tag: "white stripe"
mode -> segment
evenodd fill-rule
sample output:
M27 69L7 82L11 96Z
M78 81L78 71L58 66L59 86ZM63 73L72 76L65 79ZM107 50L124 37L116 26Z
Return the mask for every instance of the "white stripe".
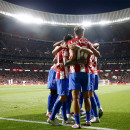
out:
M19 119L5 118L0 117L0 120L8 120L12 121L25 122L33 123L42 124L50 124L46 122L37 121L23 120ZM115 129L106 128L96 127L86 126L82 126L82 128L90 129L101 130L117 130ZM68 124L66 125L64 126L71 126Z
M0 119L5 120L15 121L22 122L27 122L32 123L45 124L50 124L46 122L36 121L24 120L18 119L6 118L4 118L0 117Z

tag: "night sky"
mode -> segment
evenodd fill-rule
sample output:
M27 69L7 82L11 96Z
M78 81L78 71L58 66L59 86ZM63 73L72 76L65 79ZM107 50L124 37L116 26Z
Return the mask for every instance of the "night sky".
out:
M27 7L29 8L38 10L47 12L63 14L94 14L108 12L114 11L122 9L129 8L130 6L130 0L4 0L8 2L9 2L22 6Z

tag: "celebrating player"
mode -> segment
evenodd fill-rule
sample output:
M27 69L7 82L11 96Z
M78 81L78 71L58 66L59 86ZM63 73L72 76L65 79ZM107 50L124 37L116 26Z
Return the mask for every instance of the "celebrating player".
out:
M47 88L50 89L50 93L48 97L47 113L46 116L49 117L50 117L52 110L53 107L58 95L57 94L56 77L55 79L56 75L56 73L57 65L55 64L54 63L50 70L48 76Z
M69 89L72 90L73 102L74 114L75 120L75 124L71 126L73 127L71 128L81 128L80 121L80 114L79 97L79 91L82 90L85 103L86 117L86 125L89 126L91 125L90 118L91 105L89 97L89 92L88 94L89 88L89 79L90 77L89 72L88 63L86 64L79 64L71 65L70 68L69 85ZM70 40L68 43L69 50L70 56L70 60L74 60L76 57L77 61L79 59L83 59L88 62L89 62L90 55L94 53L98 58L99 56L99 54L92 45L89 41L83 38L84 34L84 28L79 26L80 27L75 27L74 31L75 37L75 39ZM87 49L91 49L91 51L89 50ZM84 53L85 52L87 53Z
M94 89L94 95L96 102L97 105L99 110L99 118L101 118L103 114L103 110L101 106L100 101L97 94L96 94L95 90L98 90L98 76L97 63L97 57L94 56L93 64L95 76L95 80ZM95 43L94 45L95 49L97 49L98 51L99 47L99 43ZM96 121L95 117L94 119L93 117L92 122Z
M69 120L67 119L66 112L66 103L65 103L67 100L67 98L69 94L68 79L68 67L64 67L65 61L66 63L66 58L68 58L69 54L68 55L68 51L67 49L64 49L60 50L57 54L57 66L58 64L57 68L56 77L57 89L59 97L57 101L56 102L51 115L49 119L48 118L47 122L54 125L61 125L55 120L55 116L58 111L63 104L62 110L62 114L64 119L62 123L63 124L69 123ZM64 38L63 46L68 44L66 43L73 38L72 35L68 34L70 35L66 35ZM61 47L60 45L59 49Z
M95 60L96 59L98 58L93 55L92 56L91 54L89 63L90 75L90 91L89 91L91 104L92 111L91 109L93 116L94 114L94 118L91 119L91 122L94 123L99 123L100 121L98 115L97 108L97 104L94 96L95 84L95 72L96 74L94 66ZM97 44L94 45L97 46Z

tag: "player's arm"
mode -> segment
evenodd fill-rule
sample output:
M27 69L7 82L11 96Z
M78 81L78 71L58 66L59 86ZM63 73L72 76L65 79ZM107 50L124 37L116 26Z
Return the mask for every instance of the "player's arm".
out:
M62 40L58 42L53 45L54 49L56 46L60 46L63 41L64 40Z
M72 61L76 59L76 55L74 54L76 54L76 50L72 49L69 49L69 60L73 60Z
M74 50L79 50L79 48L82 52L83 51L88 54L91 55L94 53L89 49L85 47L81 47L77 45L72 44L71 46L70 44L70 48Z
M53 55L57 54L62 48L61 46L56 46L52 52Z
M99 48L99 43L94 43L94 47L97 51Z
M65 64L63 65L68 66L78 64L86 64L86 61L84 60L67 60Z
M53 55L57 54L59 51L67 47L67 45L65 44L61 44L60 46L56 46L52 52Z
M56 57L54 57L53 62L53 63L57 63L57 61Z
M69 58L69 51L66 50L64 53L63 60L64 66L68 66L76 64L78 64L78 61L74 60L76 61L72 60L69 60L70 56ZM82 60L82 62L83 62L83 61Z
M95 49L96 48L92 48L93 54L98 58L100 58L100 52Z
M99 46L99 43L95 44L95 45L90 42L88 42L88 43L90 47L93 52L94 55L98 58L100 58L100 52L94 48L97 46Z

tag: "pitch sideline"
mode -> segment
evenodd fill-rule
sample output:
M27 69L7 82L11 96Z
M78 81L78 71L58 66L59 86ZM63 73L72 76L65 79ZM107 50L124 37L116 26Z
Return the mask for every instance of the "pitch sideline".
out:
M0 117L0 120L8 120L12 121L25 122L33 123L42 124L50 124L46 122L37 121L23 120L19 119L5 118ZM101 130L118 130L116 129L105 128L99 127L95 127L87 126L89 127L85 126L82 126L82 128L90 129ZM71 126L69 125L64 125L67 126Z

